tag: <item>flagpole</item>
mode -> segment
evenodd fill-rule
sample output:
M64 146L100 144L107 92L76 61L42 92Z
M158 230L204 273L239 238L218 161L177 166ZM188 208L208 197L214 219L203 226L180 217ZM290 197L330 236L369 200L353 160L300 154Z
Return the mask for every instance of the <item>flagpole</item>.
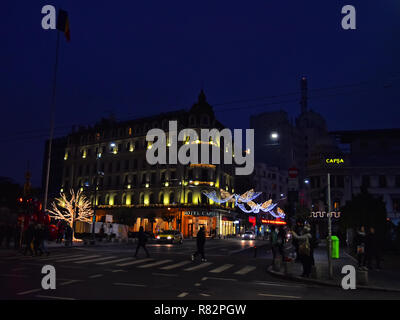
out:
M43 208L46 213L47 208L48 194L49 183L49 179L51 160L51 155L52 143L54 132L55 113L56 103L56 85L58 65L59 45L59 31L57 30L56 50L56 54L54 70L53 83L52 97L51 104L50 129L50 134L48 148L47 169L46 178L45 191L44 200L44 204Z

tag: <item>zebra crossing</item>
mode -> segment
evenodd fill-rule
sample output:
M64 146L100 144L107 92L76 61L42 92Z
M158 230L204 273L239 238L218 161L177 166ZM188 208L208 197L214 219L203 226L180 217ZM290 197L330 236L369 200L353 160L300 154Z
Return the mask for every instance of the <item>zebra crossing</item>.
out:
M56 253L49 256L37 257L25 256L21 255L4 258L7 260L19 261L23 262L25 261L30 262L34 260L38 262L55 263L59 263L63 264L67 263L81 265L87 265L125 267L135 267L141 269L146 269L155 268L160 270L169 271L173 270L175 271L180 270L185 272L205 271L214 274L220 274L226 272L240 276L243 276L255 271L258 267L251 265L238 266L231 263L225 263L219 264L212 262L207 262L197 263L190 260L176 261L169 259L156 260L155 258L147 258L137 259L133 257L124 257L113 255L102 255L101 253L89 254Z

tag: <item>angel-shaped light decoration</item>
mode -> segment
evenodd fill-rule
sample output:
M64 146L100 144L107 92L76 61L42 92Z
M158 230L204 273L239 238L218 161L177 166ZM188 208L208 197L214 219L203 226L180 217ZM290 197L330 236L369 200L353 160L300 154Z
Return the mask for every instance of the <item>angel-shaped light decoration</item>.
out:
M276 218L284 218L285 214L283 210L278 207L277 208L278 203L272 203L271 199L261 204L254 203L253 201L249 201L247 204L250 208L250 210L246 209L246 207L242 204L238 204L238 207L243 211L247 213L258 213L261 211L266 212L264 213L269 213ZM277 207L276 213L272 210L276 208Z
M205 191L202 193L215 202L218 203L234 202L236 206L240 202L246 203L252 200L253 200L261 194L261 192L256 192L252 189L248 191L241 195L237 194L232 194L222 189L220 189L221 199L217 196L216 191L207 192Z

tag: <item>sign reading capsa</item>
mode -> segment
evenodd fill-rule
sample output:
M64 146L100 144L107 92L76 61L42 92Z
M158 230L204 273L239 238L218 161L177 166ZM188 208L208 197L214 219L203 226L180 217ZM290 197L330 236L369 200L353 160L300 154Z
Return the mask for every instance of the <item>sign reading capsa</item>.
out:
M342 158L326 158L325 160L326 164L335 164L339 165L343 163L344 163L344 159Z

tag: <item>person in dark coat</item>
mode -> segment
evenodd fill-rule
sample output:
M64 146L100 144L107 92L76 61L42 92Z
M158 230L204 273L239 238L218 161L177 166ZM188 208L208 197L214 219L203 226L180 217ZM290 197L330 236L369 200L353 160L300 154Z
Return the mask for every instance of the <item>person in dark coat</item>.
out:
M138 240L138 241L135 254L134 257L136 258L140 247L142 247L146 253L147 257L149 257L150 256L148 251L146 247L147 237L142 226L141 228L140 226L139 231L137 236Z
M192 261L194 261L195 257L200 254L201 254L201 261L207 261L205 257L204 251L205 243L206 238L205 231L204 227L201 227L198 233L196 238L197 250L196 252L192 254Z
M25 232L24 238L25 240L25 244L26 246L23 254L26 255L26 254L29 249L30 254L34 257L34 253L31 247L31 243L32 243L34 239L34 235L35 229L34 225L32 221L30 221L27 229Z
M312 239L311 228L307 225L305 225L300 235L293 231L292 232L293 237L299 241L299 248L298 250L299 254L299 258L303 266L303 271L302 276L305 277L309 277L311 273L312 269L312 262L310 244L310 240Z
M378 269L382 268L380 266L380 252L377 235L376 236L375 230L372 226L369 233L366 237L366 254L367 264L369 269L372 269L372 260L374 260L375 258L376 264L376 268Z
M39 255L39 251L40 251L40 255L44 254L40 246L42 240L42 236L41 225L39 224L37 224L34 229L34 237L33 241L34 245L34 249L35 255Z
M358 267L360 269L366 269L366 253L365 255L366 247L366 235L364 226L361 226L359 230L357 232L355 237L356 255L357 255Z
M65 229L65 246L72 246L73 234L73 230L72 228L68 223Z

